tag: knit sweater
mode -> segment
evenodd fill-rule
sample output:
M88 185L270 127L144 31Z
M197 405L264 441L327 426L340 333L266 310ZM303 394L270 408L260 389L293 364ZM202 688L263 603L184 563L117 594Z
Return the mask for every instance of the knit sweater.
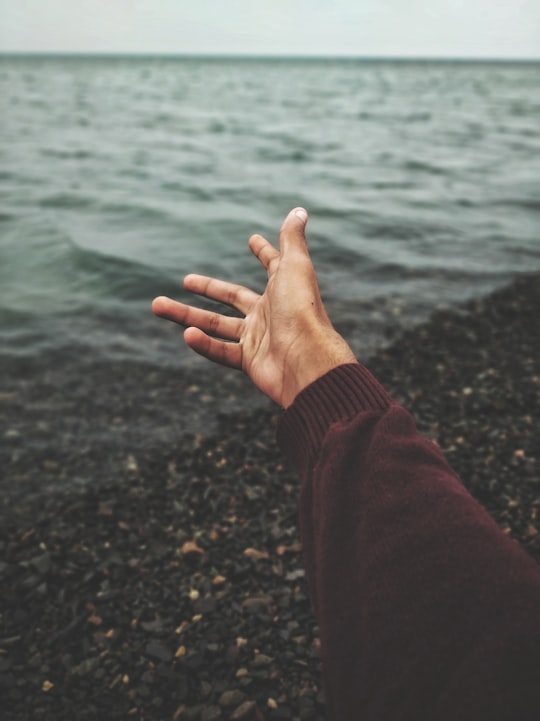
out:
M299 499L300 526L308 583L320 630L322 665L328 717L332 721L530 721L540 719L540 566L514 541L508 538L463 486L436 444L418 434L411 414L396 403L364 366L352 363L334 369L302 391L280 419L277 441L298 470L302 481Z

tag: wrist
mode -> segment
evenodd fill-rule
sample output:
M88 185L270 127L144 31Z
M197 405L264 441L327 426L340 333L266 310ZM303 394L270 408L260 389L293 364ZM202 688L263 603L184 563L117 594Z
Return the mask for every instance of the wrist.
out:
M309 349L304 351L290 367L295 369L290 375L290 382L283 385L282 407L286 409L292 404L299 393L325 374L341 365L358 362L354 354L348 345L340 335L332 329L332 335L325 333L320 342L312 344Z

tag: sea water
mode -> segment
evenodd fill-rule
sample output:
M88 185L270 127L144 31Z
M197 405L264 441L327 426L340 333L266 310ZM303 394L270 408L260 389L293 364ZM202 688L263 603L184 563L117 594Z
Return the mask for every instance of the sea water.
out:
M361 335L363 309L370 308L371 333L382 333L392 315L415 322L440 303L453 304L501 285L518 272L540 269L540 64L399 61L4 56L0 60L0 353L22 357L75 345L103 358L136 357L159 365L170 350L171 333L148 311L151 297L165 293L185 299L180 280L187 272L207 273L262 289L265 273L247 250L248 235L259 231L275 242L282 219L292 206L303 205L310 211L309 245L333 319ZM189 363L189 355L174 336L179 362Z

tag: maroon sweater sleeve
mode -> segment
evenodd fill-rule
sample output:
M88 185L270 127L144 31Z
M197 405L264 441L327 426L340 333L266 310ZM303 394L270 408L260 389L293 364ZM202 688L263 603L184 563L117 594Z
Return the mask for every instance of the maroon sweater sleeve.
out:
M540 719L540 568L516 543L505 536L484 509L470 496L447 463L437 446L417 433L413 419L360 364L347 364L331 371L302 392L280 420L277 440L298 469L302 481L299 503L300 522L307 576L320 629L323 672L329 720L339 721L530 721Z

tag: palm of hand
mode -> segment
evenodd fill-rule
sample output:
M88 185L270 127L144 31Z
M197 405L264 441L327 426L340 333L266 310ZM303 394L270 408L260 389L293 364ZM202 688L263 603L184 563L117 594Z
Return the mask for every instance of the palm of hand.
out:
M251 237L249 247L269 273L267 286L262 296L242 286L198 275L188 275L184 281L185 289L234 307L243 314L245 318L233 318L161 297L154 300L153 309L156 314L187 327L184 336L186 341L194 350L212 361L243 370L260 390L283 407L288 407L303 388L318 377L339 364L356 361L347 344L332 327L321 300L316 277L304 237L304 219L292 210L280 231L280 252L259 234Z
M298 349L298 327L297 317L302 311L295 302L294 292L288 292L289 286L285 269L278 259L276 271L270 273L265 293L257 299L244 321L244 326L240 344L242 351L242 368L258 388L274 401L283 406L289 405L290 387L293 383L294 369L297 363Z

